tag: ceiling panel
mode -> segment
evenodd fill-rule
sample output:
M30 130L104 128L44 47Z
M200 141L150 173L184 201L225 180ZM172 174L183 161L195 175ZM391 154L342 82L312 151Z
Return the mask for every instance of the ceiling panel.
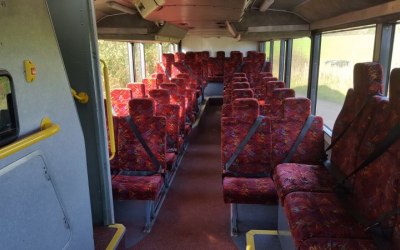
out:
M392 0L339 0L323 0L325 1L317 0L309 0L306 1L295 9L295 12L304 17L308 20L312 22L329 18L345 13L370 7L392 1Z

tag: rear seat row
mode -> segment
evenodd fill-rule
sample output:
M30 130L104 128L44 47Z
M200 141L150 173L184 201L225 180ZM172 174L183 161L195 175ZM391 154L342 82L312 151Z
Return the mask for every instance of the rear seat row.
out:
M222 164L225 166L223 184L225 202L232 203L233 210L232 219L233 233L237 233L235 204L242 203L280 204L293 239L293 246L298 249L400 249L399 185L400 181L399 155L400 143L397 139L400 137L400 69L393 70L390 80L389 98L382 97L382 67L376 63L362 63L356 65L354 71L354 88L348 91L343 107L334 125L332 140L331 157L322 165L323 145L322 118L315 117L310 128L297 148L293 151L309 114L309 100L302 98L287 98L283 100L283 118L262 117L261 125L231 165L227 164L258 116L259 103L256 99L240 98L233 101L233 109L231 117L222 118Z

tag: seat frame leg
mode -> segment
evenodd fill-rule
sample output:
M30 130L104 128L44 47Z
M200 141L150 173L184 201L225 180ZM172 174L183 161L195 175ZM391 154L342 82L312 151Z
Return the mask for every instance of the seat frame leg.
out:
M231 213L231 236L237 237L239 233L238 224L238 207L237 203L231 203L230 207Z

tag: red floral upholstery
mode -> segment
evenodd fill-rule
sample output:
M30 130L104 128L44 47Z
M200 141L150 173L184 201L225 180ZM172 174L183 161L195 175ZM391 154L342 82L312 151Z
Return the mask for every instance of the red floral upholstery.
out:
M131 90L128 88L118 88L111 91L111 96L112 106L114 111L114 115L120 116L124 116L128 115L129 111L129 108L128 103L131 98Z
M292 146L294 144L304 125L306 120L310 114L310 100L306 98L288 98L284 100L284 119L275 119L271 121L272 126L271 128L273 145L272 146L272 160L273 166L280 164L284 160ZM306 134L303 140L298 147L291 160L294 163L317 164L319 163L323 153L324 148L323 127L323 122L321 117L316 116L309 130Z
M155 117L154 100L146 98L147 99L133 99L129 102L130 112L130 116L137 126L147 144L165 170L166 164L166 160L165 156L166 150L166 121L165 117ZM139 141L134 134L129 124L125 119L125 117L117 117L118 125L118 144L119 168L123 170L154 171L158 171L158 166L155 166Z
M185 61L185 53L181 52L177 52L174 54L175 62L181 62Z
M363 231L365 227L357 223L357 222L341 205L340 207L341 201L334 193L319 193L295 192L287 195L284 205L284 209L289 223L290 228L296 247L301 247L304 241L311 238L336 238L359 239L367 239L369 238L368 234Z
M233 75L234 79L235 77L239 77L246 78L247 81L247 78L246 73L234 73Z
M158 105L162 105L169 104L170 102L170 95L168 90L164 89L154 89L149 91L149 96L155 100L157 107L156 105L156 110Z
M279 88L285 88L285 83L281 81L277 81L275 77L265 77L262 79L264 90L265 96L263 96L266 104L270 104L271 100L272 100L273 94L274 89Z
M145 86L145 91L147 96L149 92L149 91L153 89L157 89L157 79L153 78L144 78L142 81Z
M286 98L290 98L295 96L295 93L293 89L285 88L277 88L273 90L273 94L271 99L269 103L260 106L260 114L263 115L267 116L271 118L282 118L283 116L283 102Z
M160 175L146 176L135 176L117 175L112 179L112 183L113 199L116 200L155 200L159 194L161 189L163 185L163 179Z
M161 90L162 89L165 89L169 91L171 100L171 104L175 104L179 105L180 109L180 122L179 126L182 134L185 133L186 113L186 101L184 96L181 96L176 94L178 91L177 85L173 83L164 83L160 85Z
M226 203L257 204L268 204L270 205L277 204L277 196L276 192L275 187L271 178L255 178L233 177L225 177L223 180L223 192L225 204Z
M233 102L233 117L222 117L221 133L222 165L225 165L237 147L244 138L258 115L258 103L256 99L238 99ZM241 174L256 174L265 173L269 174L271 169L270 164L271 161L270 156L271 143L269 139L270 137L270 124L268 119L264 118L256 132L248 143L244 148L230 168L231 171Z
M145 97L145 85L142 83L135 82L133 83L129 83L127 84L127 88L129 88L131 90L132 98L141 98Z
M180 109L179 105L175 104L165 104L157 106L157 110L156 113L158 116L162 116L166 118L167 123L166 127L167 133L167 149L170 150L175 149L179 150L182 146L179 142L179 133L180 129L179 125L180 119L179 115Z
M223 187L224 201L228 203L272 204L277 204L277 195L272 180L269 176L271 169L270 165L271 159L270 122L268 118L263 118L259 127L251 139L243 149L229 169L225 170L223 182ZM232 117L223 117L221 128L221 145L222 165L224 166L246 135L248 131L259 114L258 101L253 98L238 98L232 104L233 108ZM265 177L255 178L249 178L249 175L260 175L261 173Z
M299 248L299 250L307 250L311 249L316 250L339 250L343 249L348 250L375 250L378 248L374 244L372 240L358 239L333 238L312 238L305 240Z

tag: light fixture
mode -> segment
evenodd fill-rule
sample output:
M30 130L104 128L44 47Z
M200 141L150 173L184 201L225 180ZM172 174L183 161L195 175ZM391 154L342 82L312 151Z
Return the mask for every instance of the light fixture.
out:
M225 21L226 27L231 35L232 35L233 38L240 38L240 34L236 31L235 27L233 26L232 25L229 21Z
M274 2L274 0L264 0L259 9L260 12L265 12Z
M135 14L138 12L136 10L120 4L114 1L107 1L107 3L108 7L112 8L116 10L118 10L125 13L134 15Z

